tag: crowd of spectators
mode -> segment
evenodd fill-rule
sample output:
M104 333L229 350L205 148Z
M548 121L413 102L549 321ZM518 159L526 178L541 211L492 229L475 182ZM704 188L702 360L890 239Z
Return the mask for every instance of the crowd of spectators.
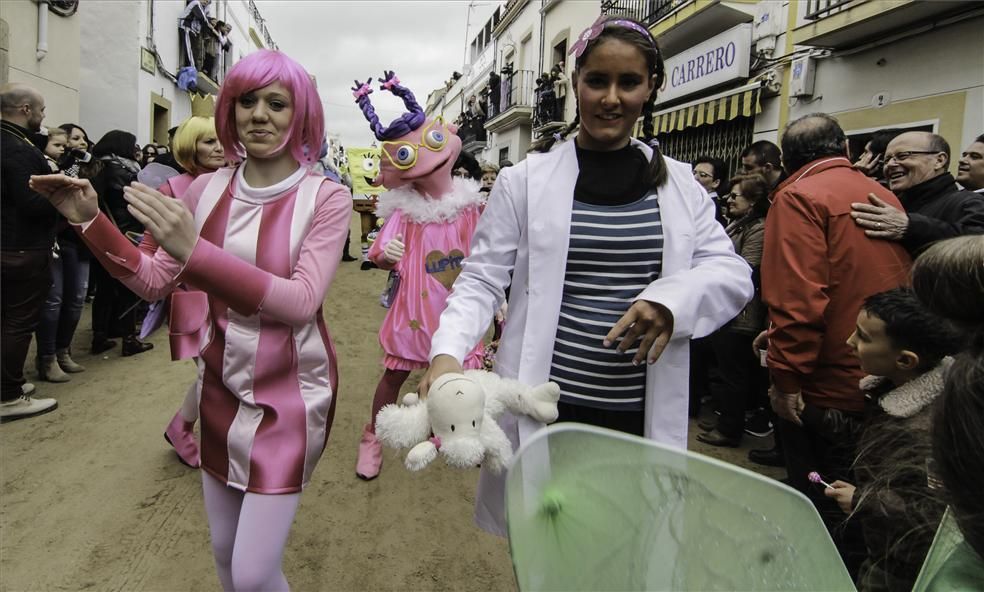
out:
M739 446L743 433L766 432L744 424L764 412L774 432L775 448L750 451L751 461L786 468L786 483L813 500L848 568L863 590L909 589L914 582L945 508L947 498L932 486L930 425L936 400L943 396L950 359L968 346L968 334L924 307L908 288L913 261L933 246L962 239L972 261L967 268L984 267L984 137L977 137L960 155L956 178L951 173L951 145L937 133L891 129L875 133L855 161L851 159L848 138L834 117L815 113L787 124L780 145L759 140L742 151L740 174L729 179L723 160L706 155L693 162L694 177L715 201L719 220L752 270L757 294L740 315L710 337L692 342L691 415L698 415L701 401L711 400L716 412L700 422L698 440L716 446ZM816 470L832 485L820 487L807 478ZM980 299L981 287L972 282L965 287Z
M0 93L2 112L2 308L2 396L0 419L7 421L49 412L57 407L56 399L35 397L38 387L26 381L24 371L32 340L36 338L36 355L33 365L40 380L54 383L69 382L72 374L86 371L71 349L86 301L92 301L92 339L88 352L101 355L119 346L120 356L133 356L154 347L138 339L139 325L147 305L103 270L80 241L76 233L48 201L27 186L30 176L57 173L90 179L98 191L100 208L134 243L142 239L143 227L129 212L121 190L135 180L141 169L152 163L169 163L180 172L167 146L151 142L140 148L133 133L112 129L94 143L81 125L67 122L57 127L42 127L45 111L44 97L35 89L21 83L4 84Z

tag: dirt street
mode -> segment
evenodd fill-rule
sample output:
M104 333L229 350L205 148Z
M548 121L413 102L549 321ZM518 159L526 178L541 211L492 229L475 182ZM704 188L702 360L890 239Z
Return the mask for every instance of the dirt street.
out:
M58 398L59 409L43 416L0 426L0 590L192 591L220 589L211 556L198 472L181 465L161 435L196 375L192 362L170 363L165 330L153 336L154 351L122 359L117 348L105 357L87 354L91 335L87 309L76 336L76 359L88 369L63 385L37 382L30 353L28 378L37 384L38 395ZM477 471L459 471L437 466L413 475L403 468L399 453L387 450L382 475L372 482L363 482L353 474L357 444L381 370L377 331L385 312L377 302L386 277L381 271L360 271L358 262L342 263L324 308L340 357L341 382L336 416L326 452L302 499L285 557L285 572L293 590L514 590L507 542L476 529L471 519ZM767 441L747 437L744 449L728 452L729 457L743 460L748 447L767 447ZM404 388L407 393L416 386L416 374ZM358 237L358 218L353 216L353 237Z

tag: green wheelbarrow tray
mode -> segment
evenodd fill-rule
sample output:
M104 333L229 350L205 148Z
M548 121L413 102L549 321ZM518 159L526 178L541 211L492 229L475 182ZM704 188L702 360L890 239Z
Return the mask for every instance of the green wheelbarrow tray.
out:
M623 433L568 422L540 430L522 445L507 471L506 492L509 543L520 591L739 590L802 590L849 591L856 590L813 504L802 494L774 480L718 460Z

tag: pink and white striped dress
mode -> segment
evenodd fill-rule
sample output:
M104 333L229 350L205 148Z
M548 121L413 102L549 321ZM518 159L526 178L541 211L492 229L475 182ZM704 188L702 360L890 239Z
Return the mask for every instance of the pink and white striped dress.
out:
M108 271L145 299L158 300L180 282L192 289L174 294L186 311L189 328L200 333L198 388L200 392L202 468L234 488L254 493L277 494L298 492L306 485L324 449L332 421L338 382L335 351L320 309L337 268L350 219L351 198L346 189L302 168L278 185L256 190L245 183L241 167L198 177L181 198L193 212L200 237L188 262L183 266L160 249L151 257L139 251L110 227L102 213L81 234Z

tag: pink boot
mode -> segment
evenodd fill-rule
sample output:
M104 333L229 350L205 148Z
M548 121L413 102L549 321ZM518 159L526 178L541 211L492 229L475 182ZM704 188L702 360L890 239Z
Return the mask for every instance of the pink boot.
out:
M200 468L200 459L199 448L193 433L194 422L187 422L178 411L165 430L164 436L167 442L172 445L181 462L192 468Z
M357 476L365 480L370 480L376 478L379 474L382 462L382 446L375 434L369 431L370 426L368 423L363 430L359 446L358 456L356 470Z

